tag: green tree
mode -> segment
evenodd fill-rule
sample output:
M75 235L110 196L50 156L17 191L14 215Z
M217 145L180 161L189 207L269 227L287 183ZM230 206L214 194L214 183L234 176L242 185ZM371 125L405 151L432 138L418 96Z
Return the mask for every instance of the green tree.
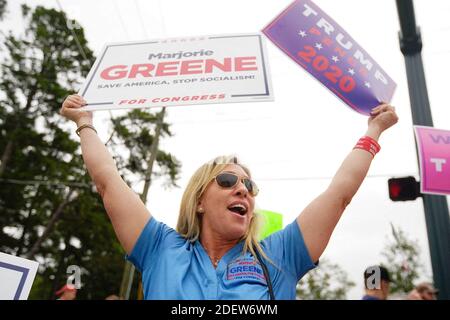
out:
M40 267L30 295L30 299L51 299L58 288L67 281L67 266L74 265L81 267L83 288L78 293L79 299L102 299L112 293L118 293L123 269L124 253L116 238L111 224L105 213L102 202L85 170L80 153L79 143L71 139L72 128L58 113L61 103L67 95L73 93L87 74L94 59L92 52L89 48L82 29L74 20L69 26L64 12L41 7L31 8L22 6L23 16L27 28L21 36L15 33L3 34L2 50L6 57L0 68L0 251L35 259L40 262ZM117 143L118 154L117 159L125 167L120 171L125 175L135 168L138 177L145 171L155 128L156 116L146 111L131 113L132 123L125 117L118 119L114 139ZM180 164L168 153L158 150L154 177L169 176L169 185L175 185ZM161 137L171 136L168 124L163 123ZM125 148L130 148L129 156L122 155ZM125 128L129 125L139 127Z
M73 35L66 26L66 19L64 14L54 10L38 7L34 10L22 5L23 17L28 26L22 38L17 38L11 32L5 36L4 45L8 57L1 67L1 77L0 88L3 92L4 96L0 102L2 119L1 125L2 135L0 175L2 178L12 158L16 159L24 151L23 146L30 147L27 151L32 154L35 149L28 139L40 140L44 146L54 144L50 139L60 139L58 146L69 148L64 151L73 153L74 143L67 139L70 135L59 126L63 120L58 116L61 100L69 93L74 91L81 78L86 75L90 68L91 62L82 59L78 44L84 45L86 54L92 59L92 51L87 48L85 38L82 30L78 29L74 31L80 41L76 41ZM42 139L47 135L47 139Z
M7 2L6 0L0 0L0 20L2 20L3 19L6 12Z
M82 287L78 294L78 299L103 299L110 294L118 292L120 281L120 272L122 268L125 254L117 240L112 226L107 217L100 198L97 193L93 193L90 188L77 190L77 198L65 210L63 218L58 221L48 238L43 244L39 251L39 256L43 256L50 262L57 260L57 264L50 263L46 265L45 271L41 274L42 278L47 280L43 298L52 298L55 291L66 282L68 275L66 271L68 266L73 265L78 266L81 270L81 277ZM57 247L58 251L54 252Z
M347 293L351 288L355 286L355 283L349 280L348 274L338 265L332 263L325 259L323 259L317 268L311 271L298 282L297 287L297 299L304 300L343 300L347 298Z
M1 225L10 227L9 230L17 229L19 236L12 236L3 228L0 232L1 243L5 246L4 251L21 254L38 238L37 226L43 225L58 209L64 209L65 199L74 192L70 189L60 187L51 181L77 181L84 173L76 152L78 144L70 139L70 135L64 127L64 121L58 114L61 101L69 92L73 92L79 81L89 70L89 61L79 61L79 48L72 33L67 29L65 15L55 10L38 7L33 10L22 5L23 18L27 26L22 35L10 33L3 36L3 50L6 56L0 68L0 155L0 182L4 185L0 192L0 208L6 212L0 219ZM87 48L83 30L75 30L76 34L88 55L92 59L92 51ZM39 184L30 184L30 180L45 181Z
M420 249L417 240L409 239L405 232L391 224L391 230L392 238L389 239L382 253L382 254L386 261L384 265L388 266L392 280L390 287L390 292L394 294L397 293L409 293L414 287L414 283L419 277L421 271L423 271L423 266L420 257Z
M0 211L0 251L37 259L40 263L39 275L30 297L37 298L50 298L55 288L65 282L67 263L81 264L82 259L77 260L77 256L89 257L88 251L98 251L99 243L81 235L76 239L77 231L85 231L90 219L98 219L96 215L104 218L96 222L103 234L112 232L110 224L104 215L103 211L74 211L83 199L100 208L101 202L92 191L92 187L84 170L78 150L78 144L71 139L64 120L58 114L61 101L79 85L79 80L88 73L93 58L92 51L88 48L82 29L68 30L64 13L41 7L32 8L22 6L23 18L27 27L21 35L11 33L3 35L3 51L6 56L0 68L0 151L1 155L0 170ZM123 251L117 249L117 242L113 236L101 244L111 256L119 259L115 270L121 263ZM66 222L71 215L78 217L87 215L84 226L76 229L76 224ZM89 61L81 60L80 44ZM73 242L83 243L74 247ZM99 289L105 283L98 283Z
M158 139L172 136L169 125L163 119L159 120L158 116L164 116L164 113L155 114L148 110L140 109L135 109L123 116L112 119L114 133L111 139L111 146L115 150L114 157L121 173L125 177L134 175L139 183L152 178L168 177L166 184L167 187L176 186L181 164L173 155L158 148L155 160L157 165L156 169L149 168L149 164L151 155L151 147L155 140L156 132L158 121L161 121L161 129ZM119 152L122 145L126 148L127 153ZM152 171L150 177L146 177L148 173L149 169ZM137 193L143 193L140 189Z

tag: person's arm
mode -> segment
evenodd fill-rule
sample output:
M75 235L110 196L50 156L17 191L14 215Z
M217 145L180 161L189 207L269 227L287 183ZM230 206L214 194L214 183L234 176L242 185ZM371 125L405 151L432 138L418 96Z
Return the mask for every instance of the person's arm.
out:
M94 182L101 197L108 215L113 225L116 234L125 251L130 254L141 232L151 216L144 204L133 190L128 187L119 174L115 163L111 155L94 130L89 128L85 128L80 131L80 137L83 159L90 176ZM88 124L92 125L92 113L79 110L86 103L83 98L77 95L70 95L63 103L60 113L67 118L75 122L78 128L84 124Z
M366 176L373 158L372 154L367 151L359 149L353 149L345 159L336 173L327 189L310 203L297 218L297 222L302 233L307 248L312 260L317 262L327 245L333 231L342 214L346 207L351 201ZM368 129L365 135L377 140L383 131L395 124L398 120L394 108L386 104L383 104L373 109L371 118L369 118Z

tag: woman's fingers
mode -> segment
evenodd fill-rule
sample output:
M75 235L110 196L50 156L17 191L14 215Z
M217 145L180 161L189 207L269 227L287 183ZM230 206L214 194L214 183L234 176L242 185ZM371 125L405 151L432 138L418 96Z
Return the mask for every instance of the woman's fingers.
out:
M372 109L370 114L371 116L375 116L383 112L389 111L391 110L395 110L395 108L386 103L384 103Z
M85 100L79 96L73 95L71 96L70 96L66 99L68 100L77 102L81 104L85 104Z
M393 107L389 105L385 105L381 108L381 112L392 111L393 111L394 107Z
M384 108L388 107L390 105L386 103L383 103L372 109L373 112L378 112Z
M383 131L394 125L394 124L398 122L398 117L395 111L394 107L388 104L382 104L373 109L368 120L369 125L372 124L376 123L381 130L382 131Z
M81 96L77 94L71 94L73 95L70 95L66 98L80 99L78 100L84 101L84 98Z
M86 101L81 97L77 95L69 95L64 102L64 107L73 108L77 108L81 107L86 104Z
M82 110L78 109L87 104L83 97L75 94L74 95L70 95L66 97L66 98L63 102L59 113L66 118L75 122L76 124L81 118L85 117L88 118L92 118L92 113L87 111Z
M69 99L67 99L64 103L63 107L70 108L76 108L81 107L81 103L75 100Z
M76 95L73 97L77 100L75 101L79 101L82 105L85 105L87 103L81 96L77 95Z
M373 116L379 113L379 112L381 105L380 105L376 107L371 110L370 115Z

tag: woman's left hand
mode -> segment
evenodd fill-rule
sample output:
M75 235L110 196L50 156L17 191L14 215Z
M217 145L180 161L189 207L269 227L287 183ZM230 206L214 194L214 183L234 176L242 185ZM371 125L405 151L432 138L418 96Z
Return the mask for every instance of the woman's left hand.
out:
M398 117L395 111L395 108L387 104L382 104L372 109L371 115L368 121L369 128L373 128L379 130L379 133L381 133L387 129L394 125L398 122Z

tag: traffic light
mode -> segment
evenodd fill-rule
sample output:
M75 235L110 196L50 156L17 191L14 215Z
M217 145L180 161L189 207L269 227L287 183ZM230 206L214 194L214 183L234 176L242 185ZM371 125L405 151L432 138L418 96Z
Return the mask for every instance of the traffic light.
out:
M409 177L395 178L390 178L388 181L389 192L389 196L392 201L402 201L415 200L416 198L421 196L420 189L420 182L416 181L414 177L410 176Z

